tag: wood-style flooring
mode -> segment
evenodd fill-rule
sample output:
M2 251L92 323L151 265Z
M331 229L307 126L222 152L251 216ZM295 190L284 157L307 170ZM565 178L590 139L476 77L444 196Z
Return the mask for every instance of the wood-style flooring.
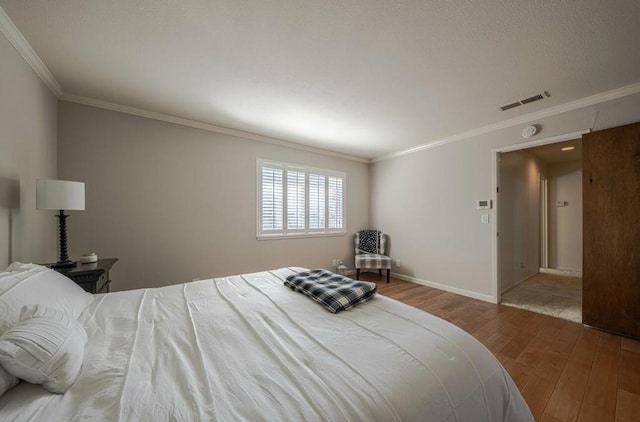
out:
M455 324L475 337L494 353L508 371L522 393L537 421L547 422L564 421L640 421L640 342L585 327L580 324L516 308L493 304L392 278L389 284L375 273L364 273L360 279L377 282L379 293L423 310Z

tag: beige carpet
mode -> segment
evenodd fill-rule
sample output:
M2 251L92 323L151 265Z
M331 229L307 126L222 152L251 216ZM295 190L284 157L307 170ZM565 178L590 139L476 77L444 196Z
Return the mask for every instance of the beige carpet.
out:
M529 279L502 295L502 304L515 307L580 323L582 319L582 278L574 276L540 273Z

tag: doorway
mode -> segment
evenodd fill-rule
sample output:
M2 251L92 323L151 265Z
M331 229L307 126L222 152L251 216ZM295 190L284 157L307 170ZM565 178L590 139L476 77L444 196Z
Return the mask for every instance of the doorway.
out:
M546 176L540 174L539 178L540 208L540 268L548 268L548 185Z
M582 318L581 302L582 298L582 215L581 134L572 133L561 137L551 138L504 151L496 151L496 243L495 254L496 294L499 303L579 322Z

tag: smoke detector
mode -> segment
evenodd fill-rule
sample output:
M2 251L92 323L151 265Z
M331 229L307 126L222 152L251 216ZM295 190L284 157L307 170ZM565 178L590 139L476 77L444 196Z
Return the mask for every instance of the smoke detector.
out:
M534 136L538 131L537 127L533 125L525 127L522 131L522 137L525 138L530 138Z

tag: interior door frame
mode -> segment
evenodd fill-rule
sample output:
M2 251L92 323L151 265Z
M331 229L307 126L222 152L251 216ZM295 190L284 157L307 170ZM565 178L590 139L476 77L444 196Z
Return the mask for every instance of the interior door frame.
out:
M492 182L493 202L495 206L492 230L493 235L492 246L492 290L494 303L501 303L500 263L500 240L499 236L500 220L500 197L499 193L500 169L500 155L503 153L526 149L538 146L562 142L582 137L585 134L591 132L591 128L577 131L531 141L516 144L498 148L492 149Z
M548 226L548 216L549 212L548 207L548 180L544 175L540 174L539 177L539 186L540 208L540 253L539 268L548 268L548 239L549 235Z

